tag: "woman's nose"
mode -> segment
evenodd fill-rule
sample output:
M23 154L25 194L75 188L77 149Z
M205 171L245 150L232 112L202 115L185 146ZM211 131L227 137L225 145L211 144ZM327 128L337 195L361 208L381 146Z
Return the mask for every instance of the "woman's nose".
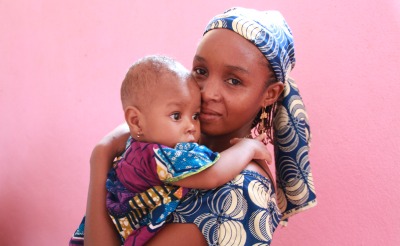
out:
M218 100L220 96L220 89L221 91L220 84L216 79L210 78L206 81L203 81L200 86L201 90L201 94L203 101L212 100Z

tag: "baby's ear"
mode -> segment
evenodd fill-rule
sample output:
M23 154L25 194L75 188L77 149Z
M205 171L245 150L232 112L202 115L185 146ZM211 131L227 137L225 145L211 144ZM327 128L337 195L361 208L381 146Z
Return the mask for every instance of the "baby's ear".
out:
M133 106L127 106L125 110L125 119L130 129L134 131L135 132L139 132L141 131L140 127L140 123L141 113L139 109L137 107Z
M276 82L270 85L269 85L265 93L265 94L262 107L265 107L270 105L277 101L284 88L284 84L281 82Z

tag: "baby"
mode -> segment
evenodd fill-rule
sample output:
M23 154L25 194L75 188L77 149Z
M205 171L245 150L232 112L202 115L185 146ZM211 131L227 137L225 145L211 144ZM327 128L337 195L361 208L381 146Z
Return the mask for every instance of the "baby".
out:
M137 61L128 71L121 87L121 98L126 120L130 130L130 136L125 152L120 159L116 161L108 176L107 185L107 209L125 245L143 245L156 233L165 222L169 214L173 212L189 188L206 189L212 189L224 184L236 177L253 159L267 159L269 155L265 145L259 140L266 136L261 136L257 139L232 139L232 147L220 153L213 152L206 147L197 144L200 137L200 123L199 119L201 104L200 89L188 71L178 62L170 58L162 56L148 56Z

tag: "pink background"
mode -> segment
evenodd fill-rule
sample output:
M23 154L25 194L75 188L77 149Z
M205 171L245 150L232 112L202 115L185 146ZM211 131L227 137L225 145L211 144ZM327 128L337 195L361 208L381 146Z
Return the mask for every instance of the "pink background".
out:
M398 0L272 1L261 0L245 1L132 1L102 1L2 0L0 4L0 201L0 245L65 245L84 214L89 176L89 157L93 146L104 134L123 121L119 97L120 83L129 65L138 58L148 54L160 53L175 57L190 68L192 57L205 25L212 16L232 6L243 6L261 9L278 9L284 14L294 33L297 51L297 64L292 74L298 82L308 109L313 133L311 160L319 206L291 219L288 227L278 229L272 245L400 245L400 196L398 180L400 173L400 135L399 131L400 113L397 95L400 91L400 4Z

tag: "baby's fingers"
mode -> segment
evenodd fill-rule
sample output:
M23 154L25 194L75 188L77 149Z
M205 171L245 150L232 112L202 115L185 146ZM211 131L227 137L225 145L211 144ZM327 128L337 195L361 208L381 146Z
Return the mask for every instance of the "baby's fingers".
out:
M263 141L266 137L266 133L263 133L259 135L254 138L254 139L258 140L262 142L265 142Z
M255 150L254 154L253 159L258 159L268 161L266 162L271 163L272 161L272 156L270 152L266 146L261 142L256 141L254 142L256 147L253 149Z

